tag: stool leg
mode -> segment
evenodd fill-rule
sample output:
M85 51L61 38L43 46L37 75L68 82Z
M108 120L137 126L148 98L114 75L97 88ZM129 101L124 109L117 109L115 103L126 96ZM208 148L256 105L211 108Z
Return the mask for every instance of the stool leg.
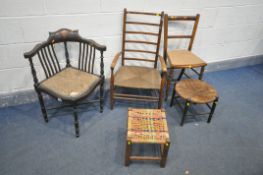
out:
M214 112L216 107L217 101L218 103L218 98L216 98L213 103L211 110L211 111L208 118L207 123L210 123Z
M183 113L183 116L182 117L180 126L183 126L187 112L190 105L190 103L191 102L187 101L186 100L185 105Z
M76 107L73 107L74 109L73 108L74 112L73 113L74 117L74 121L75 131L76 137L79 137L79 128L78 117L76 109Z
M131 141L126 141L126 145L125 158L125 166L129 166L131 153L132 149L132 145Z
M166 164L167 157L169 149L170 144L168 141L167 143L163 145L163 150L161 150L161 158L160 167L164 168Z
M205 66L202 66L200 72L199 76L199 80L202 80L204 71L205 70Z

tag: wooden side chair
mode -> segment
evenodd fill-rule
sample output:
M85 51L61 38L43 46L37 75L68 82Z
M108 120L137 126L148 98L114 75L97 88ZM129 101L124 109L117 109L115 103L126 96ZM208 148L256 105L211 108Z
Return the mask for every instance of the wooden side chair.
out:
M101 45L92 40L83 38L79 35L77 30L61 29L57 31L49 33L49 38L45 41L37 45L30 51L25 53L24 57L29 60L34 83L34 87L37 94L45 122L49 122L47 110L55 109L63 107L69 107L73 109L73 112L76 137L79 137L79 127L77 111L77 106L81 104L80 101L91 94L96 87L100 86L100 96L98 101L100 102L100 112L103 112L104 70L103 53L106 49L106 46ZM63 102L62 106L47 108L44 102L43 93L50 95L59 101ZM72 59L70 59L70 55L73 48L68 46L70 43L74 43L79 48L74 50L74 51L78 52L78 56L77 60L78 64L76 67L72 66ZM99 57L100 61L100 74L96 74L94 70L95 59ZM60 51L63 51L65 56L61 62L66 62L64 67L62 67L62 63L59 62L60 58L56 48L60 48ZM40 82L39 77L40 71L44 72L45 76ZM35 62L40 62L41 69L35 66ZM97 56L99 52L100 56Z
M164 54L163 54L165 61L169 60L168 61L170 65L168 79L167 77L166 92L166 99L167 99L170 88L171 81L173 81L173 74L175 69L179 69L181 70L179 75L176 80L175 78L175 83L181 79L183 75L184 75L189 78L191 77L189 75L185 73L185 69L189 69L193 71L194 73L198 75L198 76L201 81L204 71L205 67L207 63L197 56L191 51L196 33L200 16L198 13L196 16L169 16L165 13L164 22ZM189 35L169 35L169 30L168 32L169 24L173 22L178 22L178 21L182 22L193 21L194 23L191 34ZM187 50L185 49L177 49L169 51L168 50L168 40L171 39L189 39L190 41ZM200 69L199 71L195 69Z
M115 100L131 100L153 102L158 102L158 108L161 108L162 104L163 89L164 87L166 75L166 65L163 57L159 55L160 41L161 40L162 26L164 14L163 12L159 13L137 12L132 11L128 11L124 8L123 23L122 48L121 52L117 53L111 65L111 76L110 97L111 109L113 109L114 104ZM121 92L117 92L117 88L127 88L139 90L148 90L154 93L150 95L129 94ZM141 62L141 64L151 64L150 67L142 66L141 65L137 66L127 64L128 61L133 62ZM115 73L114 71L116 64L120 57L121 59L121 66ZM155 18L156 22L151 22L143 20L148 17ZM157 62L160 61L161 65L161 74L157 67ZM130 27L140 27L140 29L134 30L127 28ZM132 57L128 55L132 53L141 54ZM137 39L138 35L145 37L142 39ZM133 16L139 18L139 19L134 20ZM143 27L148 27L152 28L148 30ZM149 47L155 48L150 50ZM156 32L148 32L153 30ZM148 38L149 36L155 38Z

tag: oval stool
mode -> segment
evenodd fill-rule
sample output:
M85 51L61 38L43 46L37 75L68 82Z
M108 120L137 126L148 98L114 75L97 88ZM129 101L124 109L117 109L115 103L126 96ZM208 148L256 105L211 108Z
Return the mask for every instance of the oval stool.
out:
M185 79L180 81L175 85L175 91L174 89L171 101L170 106L172 106L175 99L179 97L185 100L185 105L183 109L183 115L180 126L181 125L182 126L187 115L188 110L191 104L206 104L210 110L210 111L211 112L202 114L200 115L209 114L209 116L207 122L208 123L210 123L212 117L218 100L218 95L216 90L213 86L209 84L204 81L195 79ZM175 97L176 93L179 96ZM212 107L210 104L208 103L212 103ZM195 115L199 115L201 114L197 114Z

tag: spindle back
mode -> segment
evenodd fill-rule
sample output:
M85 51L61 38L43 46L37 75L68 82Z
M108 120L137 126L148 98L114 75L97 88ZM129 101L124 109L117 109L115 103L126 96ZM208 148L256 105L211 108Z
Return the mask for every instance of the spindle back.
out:
M68 42L72 42L78 45L78 64L77 66L79 70L85 71L89 73L94 73L94 65L96 56L96 52L100 52L101 65L103 69L103 53L106 49L106 46L101 45L92 40L83 38L79 35L78 30L72 30L63 28L54 32L50 32L47 40L41 43L36 45L31 51L24 54L25 58L29 59L33 75L34 76L35 69L32 58L36 56L38 59L45 74L45 77L48 78L61 71L62 70L60 62L58 62L62 59L58 59L58 55L55 49L56 44L64 44L64 53L66 61L66 68L71 66L71 60L69 57L69 51ZM36 84L38 82L38 78L34 79Z

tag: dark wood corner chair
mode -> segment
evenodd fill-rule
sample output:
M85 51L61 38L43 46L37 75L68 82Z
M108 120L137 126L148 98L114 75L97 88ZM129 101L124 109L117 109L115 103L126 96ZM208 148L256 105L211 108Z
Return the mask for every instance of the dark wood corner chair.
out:
M176 82L175 83L181 79L184 74L188 78L192 77L185 73L185 69L189 69L191 70L196 74L197 74L199 79L201 80L204 72L205 66L208 64L200 58L191 51L195 37L199 21L200 15L198 14L195 16L169 16L165 13L164 22L164 53L163 55L166 62L168 61L170 66L169 69L168 67L169 71L167 78L166 91L166 95L165 99L167 100L171 82L172 81ZM191 34L189 35L169 35L169 24L173 22L179 22L177 21L184 22L194 22L194 23ZM168 40L170 39L190 39L189 44L187 49L177 49L169 51L168 50ZM173 74L175 69L179 69L181 70L179 76L175 79L173 80ZM199 71L195 69L200 69Z
M115 100L126 100L139 101L154 102L158 102L158 108L161 108L162 104L162 99L163 89L165 84L166 72L166 65L163 57L159 55L160 42L161 38L162 28L164 13L158 13L140 12L128 11L124 8L123 23L122 46L122 52L117 53L112 62L111 67L111 75L110 98L110 105L112 110L114 105ZM128 93L117 92L115 88L128 88L140 90L150 90L153 95L141 95ZM129 61L151 63L153 67L135 66L125 65ZM135 15L141 19L145 19L142 17L152 17L157 18L158 22L153 23L148 21L135 20L131 17ZM153 57L152 59L144 58L143 56L139 57L131 57L127 56L127 53L141 53L149 55ZM135 48L139 45L152 46L156 49L152 50L148 48L144 50ZM137 38L134 39L133 37L138 35L147 37L148 36L152 36L156 38L153 40L143 38L138 40ZM126 26L138 26L144 29L140 30L128 30ZM115 73L114 70L117 63L121 57L121 66ZM152 29L156 29L156 32L149 32L142 27L152 27ZM161 74L157 67L157 63L159 59L161 66ZM133 48L130 49L126 48L127 44ZM127 38L127 34L128 35L133 39Z
M50 32L47 40L37 45L30 51L25 53L24 57L29 60L32 76L33 74L34 87L37 94L45 122L49 122L47 110L57 109L63 107L69 107L73 109L75 131L76 137L79 137L79 127L77 111L77 106L81 104L79 102L92 93L93 90L100 85L100 95L99 100L93 100L100 102L100 112L103 112L103 103L104 81L104 73L103 52L106 51L106 46L101 45L92 40L83 38L79 35L77 30L61 29L54 32ZM50 95L59 101L63 102L62 106L47 108L44 102L43 93ZM77 44L78 50L78 66L72 66L72 60L69 56L71 52L68 46L68 42ZM63 58L66 65L62 67L62 63L59 62L59 57L55 48L59 44L64 46L60 48L65 55L65 59ZM100 53L99 60L100 58L100 74L98 75L94 73L94 65L95 59L99 56L96 56L96 52ZM36 67L34 62L38 62L40 62L41 68L45 75L44 80L39 81L39 77L40 69Z

